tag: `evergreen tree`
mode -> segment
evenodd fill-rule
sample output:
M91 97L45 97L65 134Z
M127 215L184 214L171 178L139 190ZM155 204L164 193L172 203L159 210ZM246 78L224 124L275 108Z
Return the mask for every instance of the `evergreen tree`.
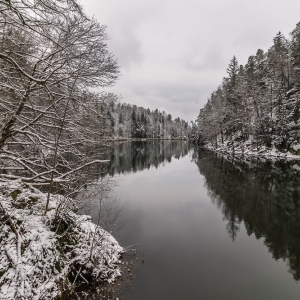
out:
M290 46L291 52L291 64L293 75L293 84L298 87L300 88L300 22L296 24L296 28L291 32L291 42Z
M291 34L291 42L287 40L280 31L274 38L273 44L267 52L260 49L253 55L249 57L245 66L240 66L235 56L231 60L227 69L228 77L224 78L220 87L212 93L205 106L201 109L197 119L198 131L197 136L215 146L222 144L226 140L234 145L237 141L249 139L255 140L257 145L263 145L270 146L274 143L286 148L298 142L298 133L300 81L300 21ZM179 120L175 119L175 124Z

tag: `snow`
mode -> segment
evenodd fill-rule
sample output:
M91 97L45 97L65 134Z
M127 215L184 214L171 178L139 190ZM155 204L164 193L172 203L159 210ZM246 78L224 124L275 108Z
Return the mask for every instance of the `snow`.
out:
M45 194L31 186L17 181L0 182L0 218L2 222L0 234L0 299L53 299L60 295L63 282L69 274L81 273L75 280L88 281L84 276L86 274L96 280L111 282L121 275L120 268L120 256L124 250L118 243L111 234L91 222L91 217L83 215L80 216L71 211L67 212L64 220L67 220L68 228L62 232L56 233L52 227L54 220L57 206L64 198L58 195L52 195L50 201L50 210L45 217L43 212L47 198ZM4 214L4 210L9 214L12 221L17 229L18 235L13 230Z
M218 152L235 154L240 155L248 156L265 157L274 157L281 158L289 160L300 160L300 155L296 155L290 152L291 151L282 152L277 149L274 144L269 148L263 145L257 146L251 136L247 141L243 142L235 141L229 140L231 141L224 141L224 144L219 143L217 147L211 143L206 143L205 148ZM300 148L300 144L295 144L290 147L295 151L298 151Z
M297 145L292 145L292 148L297 151L300 149L300 144L295 144Z
M300 171L300 167L297 165L295 164L291 167L297 171Z

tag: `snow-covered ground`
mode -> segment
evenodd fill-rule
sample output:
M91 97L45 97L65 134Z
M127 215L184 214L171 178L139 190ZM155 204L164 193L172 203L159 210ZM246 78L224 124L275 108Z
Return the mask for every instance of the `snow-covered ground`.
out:
M124 250L118 243L111 234L92 223L90 216L78 215L71 211L65 211L63 221L55 219L57 209L66 199L59 195L51 195L49 210L44 217L44 211L47 195L27 184L16 181L0 182L0 299L54 299L65 290L70 290L75 282L92 282L96 280L112 282L120 275L120 257ZM56 233L55 230L60 221L60 229Z
M246 142L230 141L225 141L223 144L219 143L217 147L211 143L207 143L204 147L216 152L221 152L231 154L248 156L267 157L275 157L292 160L300 160L300 154L299 152L300 148L300 144L295 144L290 147L290 151L284 150L280 151L273 145L269 148L262 145L256 146L255 142L250 139ZM295 155L295 153L299 153L299 155Z

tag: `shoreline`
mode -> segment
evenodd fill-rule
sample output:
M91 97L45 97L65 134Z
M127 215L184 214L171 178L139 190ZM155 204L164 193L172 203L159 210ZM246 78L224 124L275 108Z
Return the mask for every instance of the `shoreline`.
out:
M260 146L260 148L258 151L244 145L244 147L235 147L233 151L232 146L225 146L225 145L218 147L217 148L211 145L207 144L206 144L202 146L199 146L217 153L227 154L233 156L239 156L250 157L263 158L272 159L272 158L276 159L295 160L300 160L300 155L295 155L288 151L284 152L279 151L279 150L274 147L273 148L269 148L265 146Z
M189 141L189 139L185 138L187 139L179 138L172 138L174 139L170 138L119 138L108 140L113 142L126 141L143 141L160 140L168 140L172 141L170 140L183 141Z

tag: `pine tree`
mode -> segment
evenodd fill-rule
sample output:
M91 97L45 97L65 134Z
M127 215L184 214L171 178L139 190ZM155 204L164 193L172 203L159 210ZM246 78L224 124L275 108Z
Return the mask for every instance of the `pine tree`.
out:
M235 90L234 89L236 86L237 82L237 78L240 66L239 67L238 61L236 57L237 56L233 56L233 58L231 60L227 69L227 72L229 76L229 86L231 90Z
M291 32L291 40L290 44L291 54L290 52L291 58L290 56L292 70L293 72L292 77L293 75L293 84L299 88L300 88L300 22L296 24L296 28Z

